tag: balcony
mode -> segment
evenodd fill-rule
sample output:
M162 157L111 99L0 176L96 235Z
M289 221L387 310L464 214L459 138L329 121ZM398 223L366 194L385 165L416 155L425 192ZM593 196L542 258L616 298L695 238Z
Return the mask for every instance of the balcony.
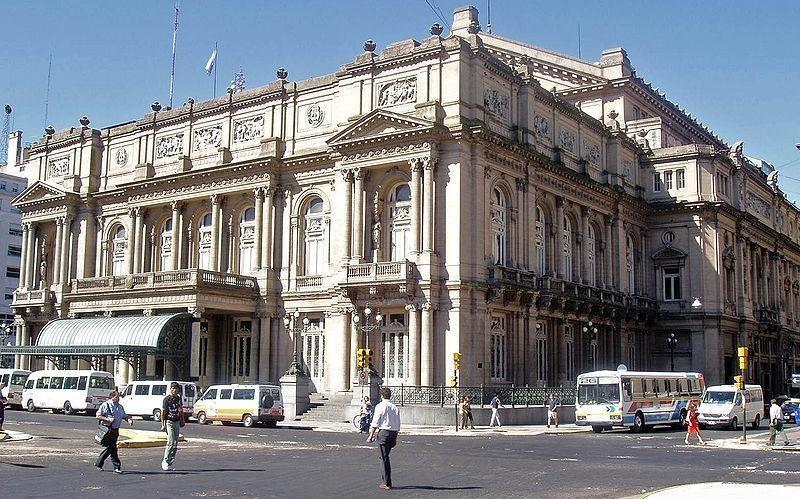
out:
M355 292L361 288L369 289L369 294L374 294L380 291L387 291L391 290L406 293L410 291L416 278L414 264L406 260L393 262L380 262L345 265L345 277L338 287L348 293Z
M296 289L302 291L318 289L322 287L323 283L323 276L298 276L296 279Z
M187 269L183 270L144 273L121 276L110 276L80 279L72 282L71 294L92 294L100 292L106 292L149 289L170 288L185 286L199 288L210 287L216 289L224 288L232 290L257 291L257 281L254 277L216 272L202 269Z
M51 291L47 290L38 289L36 290L14 290L12 307L28 308L37 307L46 307L53 304L54 302Z

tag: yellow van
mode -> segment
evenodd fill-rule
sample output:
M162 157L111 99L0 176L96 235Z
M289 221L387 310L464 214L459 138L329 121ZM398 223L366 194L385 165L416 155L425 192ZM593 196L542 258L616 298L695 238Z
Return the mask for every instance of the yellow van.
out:
M250 385L228 384L226 385L213 385L207 388L200 399L196 401L194 406L195 416L200 424L206 424L212 421L220 421L225 425L234 422L242 422L245 427L251 427L256 423L262 423L269 427L275 427L278 421L284 421L284 409L280 391L280 387L272 385Z

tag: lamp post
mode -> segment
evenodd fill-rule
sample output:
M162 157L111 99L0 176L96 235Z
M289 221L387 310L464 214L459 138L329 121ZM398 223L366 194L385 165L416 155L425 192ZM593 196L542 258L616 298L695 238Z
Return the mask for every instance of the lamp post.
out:
M13 323L5 322L0 327L0 345L12 346L14 340L11 339L13 334ZM0 367L14 367L12 360L8 366L6 360L10 357L3 355L0 358ZM13 359L13 355L11 358Z
M674 333L670 332L666 340L670 351L670 369L673 373L675 369L674 366L674 352L676 348L678 341Z
M596 360L593 351L592 347L592 343L596 340L597 336L598 330L590 319L582 329L584 336L588 339L587 343L588 347L588 355L590 362L590 367L592 370L596 369Z
M364 318L363 323L360 316L357 312L353 314L352 322L356 329L365 336L364 341L365 349L369 352L369 336L371 332L376 330L380 327L383 317L379 310L373 317L373 310L367 305L363 311ZM367 354L367 360L366 371L371 372L375 372L371 360L371 354Z
M297 309L292 313L287 313L283 320L286 330L292 334L293 342L293 360L286 372L286 375L293 376L306 376L302 361L299 356L300 337L302 333L308 326L310 322L307 316L303 318L298 328L298 321L300 314Z

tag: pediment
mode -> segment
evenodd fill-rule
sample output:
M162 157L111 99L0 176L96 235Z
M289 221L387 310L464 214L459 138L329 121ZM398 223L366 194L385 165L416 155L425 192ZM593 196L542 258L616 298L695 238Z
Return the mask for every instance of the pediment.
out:
M687 254L680 250L670 246L667 246L655 252L652 256L653 259L658 260L670 260L681 259L685 258Z
M41 204L53 201L63 202L80 196L76 193L64 190L42 181L36 181L16 197L12 202L15 206L22 206L34 204Z
M434 126L433 122L419 118L396 113L382 109L377 109L365 115L329 139L327 143L332 147L344 145L365 140L395 136L400 136L410 133L432 130Z

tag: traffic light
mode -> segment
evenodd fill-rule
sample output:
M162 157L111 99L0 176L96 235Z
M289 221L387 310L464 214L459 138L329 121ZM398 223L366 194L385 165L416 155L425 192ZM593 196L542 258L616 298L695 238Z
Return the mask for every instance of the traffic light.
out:
M361 368L366 366L366 349L360 348L358 349L357 350L357 367Z
M734 376L734 382L735 386L739 389L743 389L745 388L743 376L739 375L735 375L737 376Z
M373 351L370 349L365 349L365 362L364 367L367 367L372 366L372 361Z
M749 350L747 347L739 347L737 352L739 360L739 368L742 370L747 370L748 366L748 362Z
M453 358L454 370L459 370L461 365L462 354L458 352L455 352L452 354Z

